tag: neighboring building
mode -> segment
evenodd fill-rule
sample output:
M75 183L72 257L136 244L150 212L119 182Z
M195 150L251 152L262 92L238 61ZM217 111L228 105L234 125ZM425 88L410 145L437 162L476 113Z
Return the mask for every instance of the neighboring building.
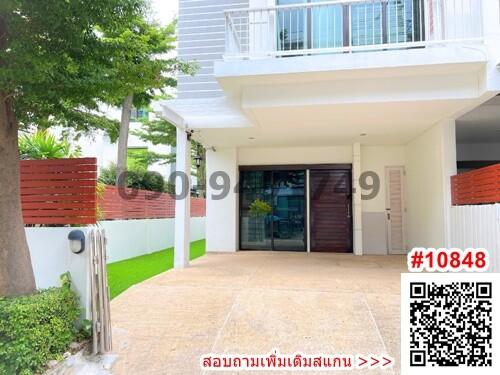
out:
M437 247L451 245L450 213L451 209L450 177L463 170L500 161L500 71L500 12L498 0L387 0L334 2L307 0L179 0L179 57L199 61L200 71L193 77L180 77L178 99L162 103L162 115L178 127L178 170L186 170L189 145L187 132L207 147L207 180L217 172L224 172L230 179L229 194L222 199L216 198L221 192L214 183L207 190L207 251L233 251L246 249L353 252L357 254L404 254L414 246ZM188 201L178 201L177 248L185 250L187 227L182 219L189 205ZM187 263L185 252L175 261L179 267Z
M107 167L112 163L116 164L117 158L117 149L118 145L117 141L113 143L105 131L95 131L91 136L81 136L73 141L81 148L82 156L97 157L98 168ZM134 153L140 152L141 150L145 150L161 154L169 154L171 150L170 146L160 145L155 145L144 141L132 133L141 128L141 122L139 121L141 117L147 117L152 119L155 115L144 109L133 109L132 114L128 144L129 155L133 157ZM161 163L156 163L147 168L151 171L158 172L167 179L175 168L175 165L169 165ZM106 107L101 110L105 115L111 119L119 120L121 116L121 109L112 107Z

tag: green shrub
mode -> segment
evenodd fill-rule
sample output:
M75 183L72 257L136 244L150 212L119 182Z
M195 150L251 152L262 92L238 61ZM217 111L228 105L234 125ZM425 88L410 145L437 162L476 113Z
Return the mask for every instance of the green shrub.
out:
M80 312L77 295L70 289L69 275L62 275L63 287L44 290L32 295L10 298L0 298L0 375L42 373L48 360L59 359L77 335L76 322Z
M130 188L148 190L148 191L165 192L165 181L161 175L133 165L126 173L126 186ZM99 178L99 182L108 185L114 186L116 182L116 177L117 169L116 164L111 163L108 167L100 169Z

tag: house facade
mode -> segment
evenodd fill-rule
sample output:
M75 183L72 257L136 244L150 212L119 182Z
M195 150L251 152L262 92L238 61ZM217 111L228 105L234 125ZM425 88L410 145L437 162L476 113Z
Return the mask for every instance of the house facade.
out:
M179 0L179 57L198 62L199 70L195 76L179 76L178 99L161 103L160 114L178 127L177 170L189 174L190 138L200 141L207 149L207 199L206 238L208 251L269 250L354 253L358 254L405 254L414 246L433 247L451 246L451 178L460 169L500 160L500 133L497 120L500 113L500 5L498 0L377 0L326 1L304 0ZM176 201L176 266L187 265L189 197Z

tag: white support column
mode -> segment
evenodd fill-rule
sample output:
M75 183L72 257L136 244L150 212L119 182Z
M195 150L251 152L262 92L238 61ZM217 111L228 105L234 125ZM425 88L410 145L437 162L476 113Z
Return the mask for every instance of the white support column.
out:
M238 163L238 153L236 148L222 148L215 150L207 150L206 157L207 192L206 209L206 252L234 252L239 250L239 205L238 182L239 178ZM214 189L218 185L222 185L229 184L226 195L220 190Z
M443 187L444 219L444 242L446 247L451 247L451 209L452 205L451 196L451 176L456 175L457 173L457 163L456 140L456 129L455 120L449 119L440 124L442 133L441 140L441 150Z
M310 203L310 169L307 169L306 172L306 219L307 217L306 224L306 229L307 231L306 235L307 241L306 248L308 253L312 252L311 251L311 221L310 216L311 212Z
M362 202L361 189L359 185L359 181L361 173L361 147L360 143L353 143L353 148L352 180L353 193L352 195L353 209L353 229L354 251L354 255L363 255L362 226Z
M175 234L174 257L174 268L184 268L189 265L190 243L190 201L191 179L191 143L185 130L177 128L176 145L176 171L178 175L176 178L175 188L177 197L175 204Z

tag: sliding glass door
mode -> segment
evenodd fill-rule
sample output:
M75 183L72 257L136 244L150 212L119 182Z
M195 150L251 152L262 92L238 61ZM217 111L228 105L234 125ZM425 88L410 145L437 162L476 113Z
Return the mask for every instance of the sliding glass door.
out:
M240 172L240 249L245 250L269 250L306 251L305 230L305 171L299 170L276 171L270 170L246 170Z
M277 45L278 51L292 51L312 49L324 49L348 46L359 46L400 43L420 41L424 40L424 29L422 0L384 0L337 4L320 0L276 0L278 6L285 6L276 12L277 23ZM309 6L293 6L301 4L312 4Z

